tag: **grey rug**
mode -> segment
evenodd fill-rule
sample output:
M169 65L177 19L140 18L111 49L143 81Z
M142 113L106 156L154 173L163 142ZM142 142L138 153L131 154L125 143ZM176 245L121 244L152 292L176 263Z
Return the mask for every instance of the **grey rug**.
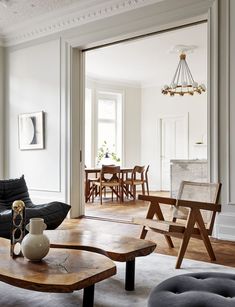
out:
M117 263L117 275L99 283L95 287L95 307L143 307L147 306L147 298L152 288L162 281L169 277L185 273L207 271L226 272L235 273L235 268L232 268L214 264L190 260L184 260L183 262L182 269L178 270L174 269L176 258L174 257L157 254L152 254L145 257L137 258L136 263L136 290L132 292L128 292L124 290L125 263ZM56 294L35 292L14 287L4 283L0 282L0 306L5 307L39 307L43 306L48 307L59 307L63 306L68 307L82 306L82 300L83 290L68 294Z

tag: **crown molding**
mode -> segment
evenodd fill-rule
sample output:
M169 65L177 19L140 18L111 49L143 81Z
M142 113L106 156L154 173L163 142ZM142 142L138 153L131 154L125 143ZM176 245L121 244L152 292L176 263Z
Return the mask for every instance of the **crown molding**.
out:
M82 7L78 5L70 7L60 12L47 14L39 18L34 18L31 22L28 21L10 28L3 34L3 42L4 46L12 46L31 41L32 40L44 37L75 28L88 23L113 16L152 4L164 1L162 0L110 0L100 1L101 3L97 4L97 1L92 0L88 2L89 7Z

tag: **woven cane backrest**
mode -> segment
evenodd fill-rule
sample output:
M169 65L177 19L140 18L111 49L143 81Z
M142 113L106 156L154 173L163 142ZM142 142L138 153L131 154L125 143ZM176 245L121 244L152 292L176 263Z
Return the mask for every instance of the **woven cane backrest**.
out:
M202 183L196 182L182 181L181 185L179 190L177 199L186 200L190 200L194 201L205 202L213 204L217 204L219 195L220 188L220 184L216 183ZM173 217L179 219L187 219L189 211L186 208L178 207L177 204L173 213ZM205 224L207 224L211 222L213 212L204 210L202 210L202 216Z

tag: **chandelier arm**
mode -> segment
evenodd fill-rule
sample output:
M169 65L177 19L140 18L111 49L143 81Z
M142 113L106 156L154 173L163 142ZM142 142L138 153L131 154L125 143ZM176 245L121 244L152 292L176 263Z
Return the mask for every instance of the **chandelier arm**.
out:
M175 79L177 78L177 74L180 69L180 61L179 63L176 70L172 80L171 84L176 83L178 83L174 81L177 81Z
M178 67L179 67L178 72L176 78L177 78L175 83L178 85L179 84L179 80L182 70L182 64L180 60Z
M193 85L194 80L191 72L188 66L187 62L184 63L186 63L186 67L188 72L189 77L190 75L191 82Z
M187 82L187 77L188 79L187 72L187 68L185 64L185 60L182 60L182 67L183 67L181 79L182 79L181 82L182 86L184 82Z
M190 83L191 85L191 80L190 75L187 68L188 68L186 65L186 73L187 71L186 76L186 81L187 87Z

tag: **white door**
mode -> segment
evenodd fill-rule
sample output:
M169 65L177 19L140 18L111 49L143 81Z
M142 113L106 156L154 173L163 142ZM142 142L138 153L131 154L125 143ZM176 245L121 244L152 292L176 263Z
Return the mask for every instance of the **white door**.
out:
M166 191L170 191L170 160L175 159L188 159L188 115L184 115L182 116L173 116L165 117L160 119L161 125L160 127L161 131L161 148L160 152L161 156L161 189Z

